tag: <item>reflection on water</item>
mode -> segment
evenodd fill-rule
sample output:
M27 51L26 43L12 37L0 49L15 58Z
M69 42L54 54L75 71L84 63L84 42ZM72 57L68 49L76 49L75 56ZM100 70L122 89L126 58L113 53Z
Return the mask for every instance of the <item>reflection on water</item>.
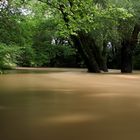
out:
M29 70L30 73L24 73L18 72L18 74L14 73L12 74L0 75L0 140L95 140L135 140L140 139L140 85L139 87L140 79L140 74L133 75L107 74L102 75L98 74L90 74L76 70L65 70L53 71L53 73L44 71L45 73L33 73Z

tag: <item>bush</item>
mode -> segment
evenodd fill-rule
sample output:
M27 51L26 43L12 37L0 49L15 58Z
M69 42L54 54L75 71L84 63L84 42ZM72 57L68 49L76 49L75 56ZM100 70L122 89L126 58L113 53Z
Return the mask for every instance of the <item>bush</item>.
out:
M19 47L18 47L14 45L7 45L3 43L0 43L0 68L1 70L8 69L14 69L12 68L16 67L16 58L19 54Z
M19 53L20 51L20 55L18 56L17 57L17 62L18 66L27 67L35 66L34 57L35 57L34 50L29 46L25 46L27 47L21 47Z

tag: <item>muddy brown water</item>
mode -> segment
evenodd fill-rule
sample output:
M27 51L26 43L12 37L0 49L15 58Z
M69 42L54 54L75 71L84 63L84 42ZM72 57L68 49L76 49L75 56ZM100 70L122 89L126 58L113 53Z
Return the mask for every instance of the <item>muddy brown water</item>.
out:
M45 71L37 73L34 71L29 70L23 73L19 70L10 74L0 75L0 140L139 140L140 138L140 73L126 75L113 72L106 74L89 74L82 70L56 69L57 70L46 69L46 73Z

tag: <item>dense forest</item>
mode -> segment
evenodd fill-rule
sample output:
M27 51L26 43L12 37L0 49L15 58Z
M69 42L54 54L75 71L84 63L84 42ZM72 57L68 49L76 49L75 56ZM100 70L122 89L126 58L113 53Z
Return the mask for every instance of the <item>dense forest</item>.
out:
M98 73L102 71L108 72L108 68L115 69L120 69L122 73L131 73L133 69L140 69L140 46L139 42L140 20L140 0L87 0L85 1L81 0L1 0L0 3L0 70L12 69L18 66L23 67L86 67L88 71Z

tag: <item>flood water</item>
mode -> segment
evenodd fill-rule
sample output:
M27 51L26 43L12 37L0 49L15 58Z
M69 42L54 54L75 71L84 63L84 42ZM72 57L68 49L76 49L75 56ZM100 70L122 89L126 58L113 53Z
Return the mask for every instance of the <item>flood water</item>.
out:
M28 70L23 72L19 70L10 74L6 74L0 75L0 140L139 140L140 138L140 74L138 73L129 75L125 75L117 73L101 74L91 74L87 73L83 70L59 70L61 69L51 71L46 69L46 71L40 72Z

